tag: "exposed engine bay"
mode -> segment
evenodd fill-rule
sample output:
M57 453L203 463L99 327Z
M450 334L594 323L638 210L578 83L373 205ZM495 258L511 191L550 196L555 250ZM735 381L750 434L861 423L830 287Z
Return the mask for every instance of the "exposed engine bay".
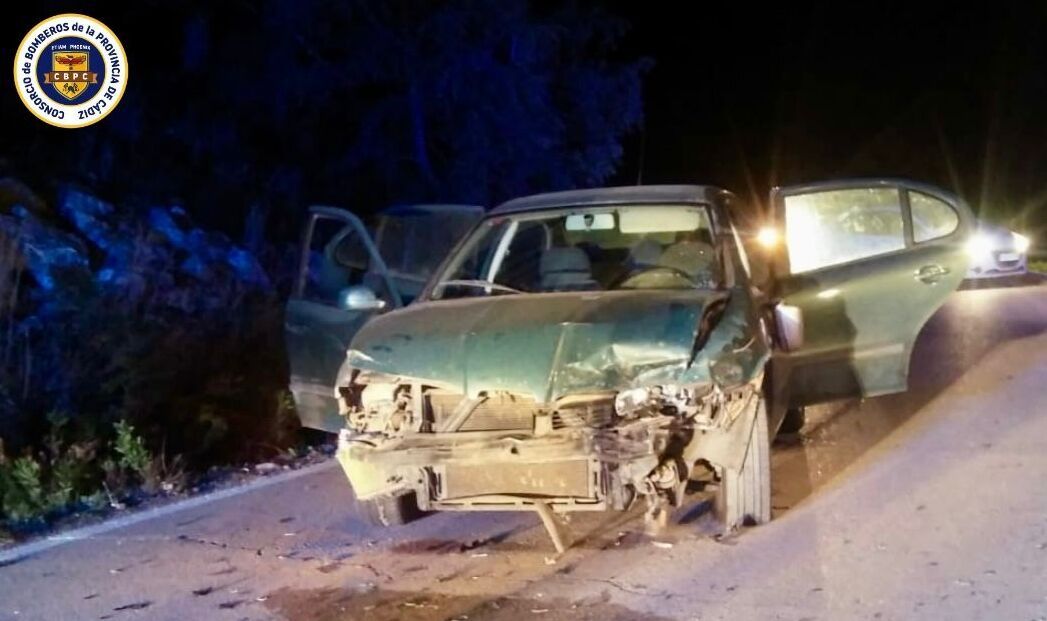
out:
M625 510L644 499L650 520L658 521L667 507L679 505L693 466L700 461L711 468L736 467L741 458L734 435L747 432L752 422L743 420L760 395L757 381L726 391L713 382L699 385L662 385L611 392L567 396L546 405L529 396L491 390L471 399L450 389L371 372L356 372L339 394L347 426L340 436L338 456L359 498L414 493L421 510L540 510L537 504L559 512L590 510Z

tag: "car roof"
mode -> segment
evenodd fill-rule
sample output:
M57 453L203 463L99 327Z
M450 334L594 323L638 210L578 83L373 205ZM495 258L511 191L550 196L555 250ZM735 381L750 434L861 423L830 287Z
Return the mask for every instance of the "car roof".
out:
M392 216L403 216L418 215L424 213L434 213L432 214L457 212L474 215L482 215L484 211L484 207L477 205L453 204L402 204L388 207L384 209L379 213Z
M506 214L578 206L627 204L710 203L729 193L722 188L702 185L640 185L563 191L540 194L518 198L503 203L492 210L490 214Z

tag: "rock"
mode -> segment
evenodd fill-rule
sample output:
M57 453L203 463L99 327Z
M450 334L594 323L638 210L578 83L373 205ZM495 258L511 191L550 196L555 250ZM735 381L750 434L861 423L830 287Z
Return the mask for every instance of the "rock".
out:
M270 474L278 471L281 469L279 465L271 462L264 462L256 465L254 467L255 472L259 474Z

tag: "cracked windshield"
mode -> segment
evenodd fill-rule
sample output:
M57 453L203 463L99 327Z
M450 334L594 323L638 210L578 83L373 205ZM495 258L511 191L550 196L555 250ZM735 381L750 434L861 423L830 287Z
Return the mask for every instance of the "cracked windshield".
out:
M625 207L542 212L496 219L484 225L464 244L434 288L432 299L441 299L506 294L633 289L709 289L718 287L722 271L707 210L699 206L667 205L638 205Z

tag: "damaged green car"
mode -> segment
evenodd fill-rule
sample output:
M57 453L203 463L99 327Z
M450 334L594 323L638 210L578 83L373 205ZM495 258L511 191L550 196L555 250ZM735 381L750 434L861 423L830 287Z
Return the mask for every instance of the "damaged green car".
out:
M384 314L366 285L350 286L340 298L344 311L376 314L355 333L331 391L342 417L337 456L360 503L378 523L399 523L422 510L531 510L550 520L555 512L622 510L642 501L653 524L681 502L688 480L703 470L715 483L718 513L727 528L771 519L770 442L782 427L799 425L805 405L852 396L872 396L905 390L910 353L921 327L965 275L967 259L963 248L972 217L963 201L935 187L897 180L853 180L774 190L770 203L781 243L760 258L767 274L755 279L746 251L754 246L731 222L743 206L731 192L706 186L647 186L562 192L513 200L492 210L455 246L411 304ZM876 219L855 217L868 210Z

